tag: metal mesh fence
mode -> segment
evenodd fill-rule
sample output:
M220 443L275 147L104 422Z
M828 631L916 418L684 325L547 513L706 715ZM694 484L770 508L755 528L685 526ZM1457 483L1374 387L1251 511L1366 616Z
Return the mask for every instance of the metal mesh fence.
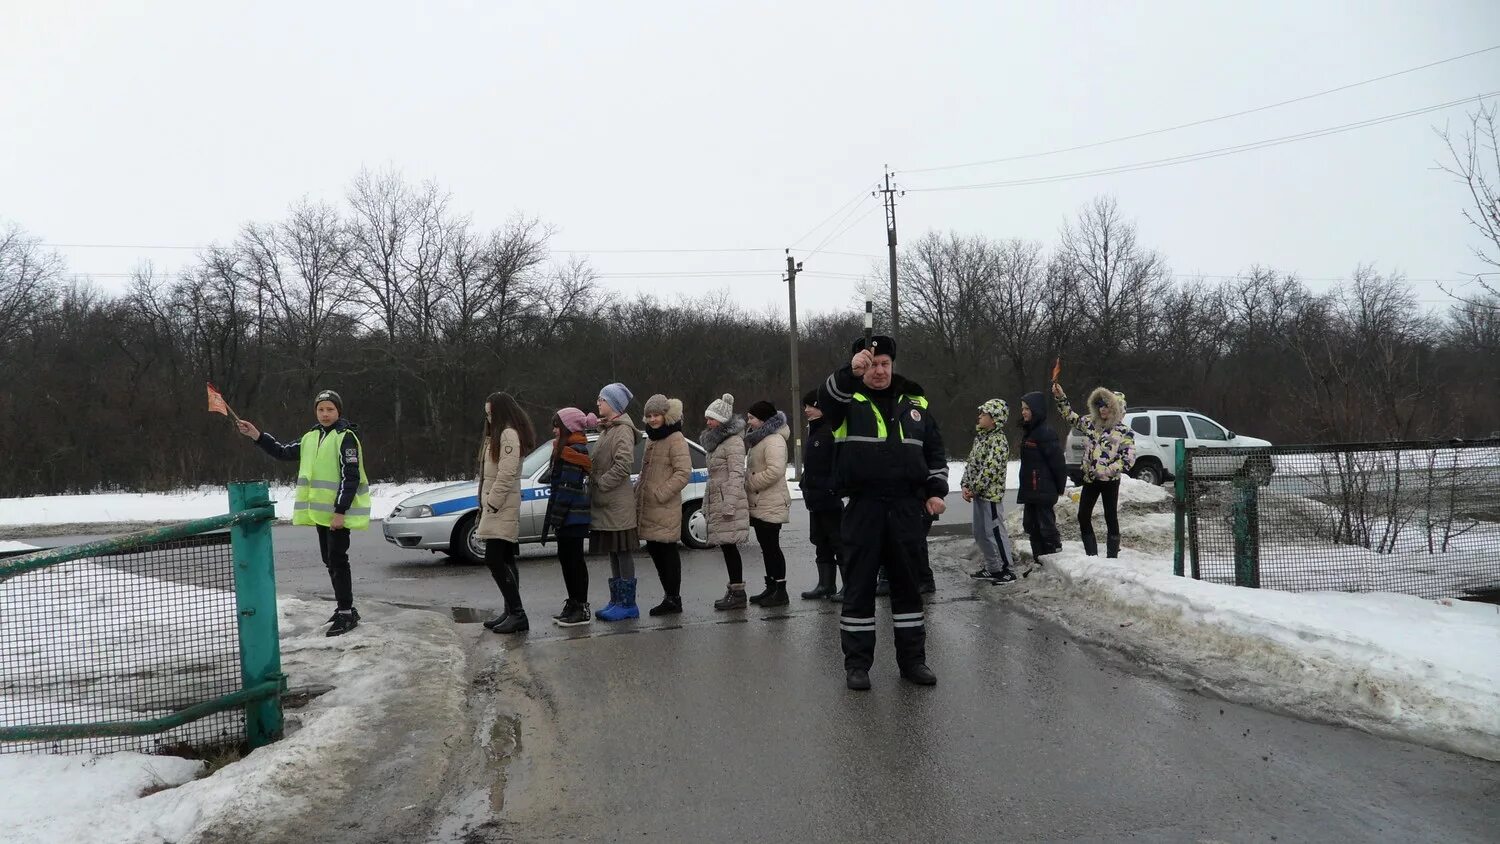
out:
M1208 581L1291 591L1397 592L1427 598L1492 598L1500 595L1500 440L1443 443L1421 442L1318 446L1284 446L1254 449L1187 449L1184 468L1187 558L1191 576Z
M229 534L222 532L139 546L18 574L0 581L0 726L103 724L150 720L242 689L233 560ZM239 742L245 738L245 713L236 707L148 736L78 738L58 741L0 741L0 753L45 751L69 753L132 750L150 753L183 743L197 747Z

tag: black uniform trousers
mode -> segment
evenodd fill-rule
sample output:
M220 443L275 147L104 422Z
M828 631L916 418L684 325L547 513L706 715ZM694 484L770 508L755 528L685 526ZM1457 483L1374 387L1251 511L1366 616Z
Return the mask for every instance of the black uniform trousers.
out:
M845 571L844 601L840 621L840 635L846 670L872 667L876 642L875 587L879 570L884 567L890 583L890 603L897 660L901 668L925 662L925 627L922 598L919 589L920 546L924 541L923 500L916 496L893 498L856 495L849 500L842 517L842 542Z
M819 565L833 565L842 568L841 554L843 509L809 510L809 538L815 549L815 562Z
M353 610L352 576L349 563L348 552L351 540L350 529L333 529L329 527L316 525L321 557L328 571L339 610Z

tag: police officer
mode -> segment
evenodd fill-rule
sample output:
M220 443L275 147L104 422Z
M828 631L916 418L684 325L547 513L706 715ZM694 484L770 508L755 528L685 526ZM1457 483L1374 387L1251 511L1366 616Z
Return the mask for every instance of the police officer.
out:
M941 515L948 490L947 463L938 428L919 387L892 372L897 347L891 337L879 335L855 341L850 365L830 375L820 391L820 406L834 431L836 484L849 497L842 523L846 585L839 629L849 690L868 690L876 640L874 604L877 572L884 565L890 582L894 642L901 676L919 685L934 685L937 679L925 662L925 625L918 570L924 536L923 517Z

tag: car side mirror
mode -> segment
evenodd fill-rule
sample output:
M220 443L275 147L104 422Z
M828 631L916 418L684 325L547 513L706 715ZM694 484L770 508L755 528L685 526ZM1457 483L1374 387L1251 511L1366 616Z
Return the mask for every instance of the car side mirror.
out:
M1227 437L1228 440L1232 440L1236 438L1237 435L1232 431L1226 431Z

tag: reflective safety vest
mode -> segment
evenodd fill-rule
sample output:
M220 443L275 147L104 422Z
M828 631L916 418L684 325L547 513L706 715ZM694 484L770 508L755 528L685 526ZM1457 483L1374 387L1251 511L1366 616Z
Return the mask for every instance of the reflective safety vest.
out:
M330 526L342 481L341 446L345 437L357 437L349 430L336 430L320 436L320 430L315 429L305 433L300 442L300 460L293 518L293 525ZM359 484L352 502L345 514L344 528L354 530L368 529L371 511L371 499L361 449L359 455Z
M833 434L836 443L854 442L883 443L890 437L886 420L867 396L857 391L851 395L852 404L849 412ZM875 436L861 435L850 435L849 430L849 419L853 416L855 405L864 405L875 418ZM921 438L906 438L900 412L898 410L896 438L903 444L923 447L926 442ZM929 403L925 397L902 395L898 397L897 404L908 403L919 409L926 410Z

